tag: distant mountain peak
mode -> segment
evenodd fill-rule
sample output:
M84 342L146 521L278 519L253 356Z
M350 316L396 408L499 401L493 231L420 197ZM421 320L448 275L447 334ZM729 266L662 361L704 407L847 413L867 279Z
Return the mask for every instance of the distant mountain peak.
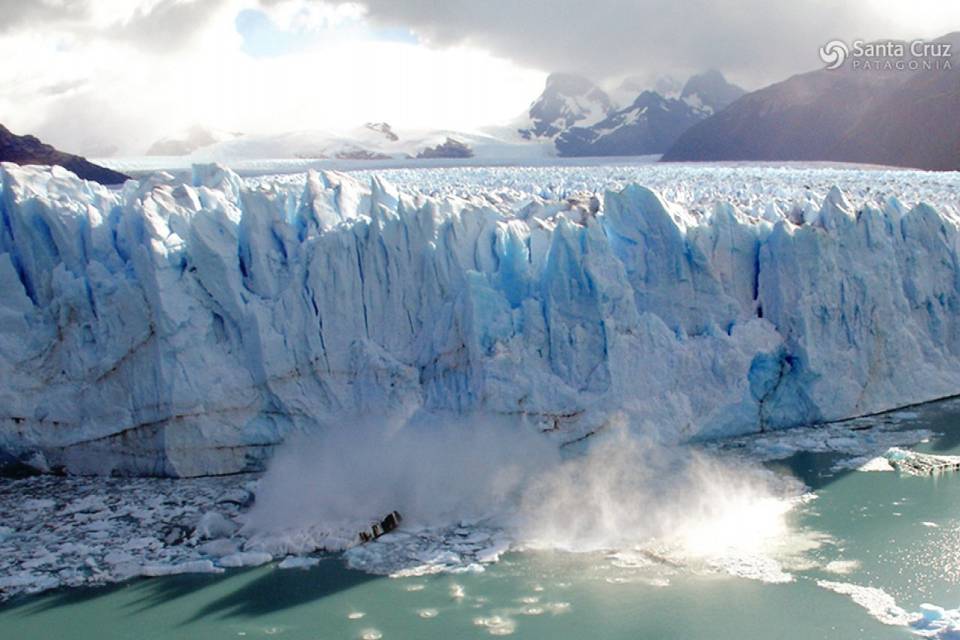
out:
M520 135L527 139L553 139L558 153L569 156L616 155L646 155L662 153L688 128L725 107L745 93L742 89L728 82L719 71L711 69L692 76L683 84L670 75L650 76L627 76L609 96L589 78L569 73L551 73L546 80L544 91L530 107L527 126L519 128Z
M553 73L548 76L543 93L531 106L529 112L529 126L519 129L520 134L526 139L537 138L552 138L574 125L588 126L605 118L614 108L611 98L592 81L584 77L568 73Z
M385 122L369 122L364 125L366 129L382 134L388 141L395 142L399 140L399 136L393 131L391 125Z
M721 72L715 69L711 69L704 72L691 76L685 84L680 94L680 98L695 108L701 108L709 114L716 113L746 93L744 89L727 81Z

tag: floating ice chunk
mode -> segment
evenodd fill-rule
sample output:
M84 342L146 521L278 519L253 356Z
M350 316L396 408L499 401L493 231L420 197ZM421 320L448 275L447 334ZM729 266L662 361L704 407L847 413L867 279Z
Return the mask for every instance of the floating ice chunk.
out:
M273 558L269 553L253 551L246 551L232 554L219 559L218 564L222 567L230 568L247 567L256 567L271 562Z
M108 564L115 565L134 562L136 558L128 552L120 550L115 550L110 552L104 557L104 561Z
M859 471L866 472L893 471L894 467L886 457L878 456L870 459L855 468Z
M145 549L156 549L161 547L164 545L159 540L152 536L140 536L132 539L126 542L123 546L124 549L130 551L141 551Z
M774 584L782 584L792 582L795 576L784 571L780 563L770 557L759 555L742 554L738 555L711 559L709 563L719 570L729 575Z
M202 539L207 539L226 538L234 534L238 528L236 524L217 511L208 511L202 515L196 527L195 534Z
M416 557L419 561L426 565L460 565L461 559L459 555L451 551L443 549L434 549L418 553Z
M165 565L155 564L144 565L141 569L140 575L147 577L154 577L174 575L189 573L207 573L214 574L223 572L223 569L215 566L211 560L197 560L174 564Z
M884 624L895 626L905 626L915 621L920 615L909 613L897 605L895 599L880 588L862 586L848 583L818 580L817 585L825 589L848 596L857 604L867 610L870 615Z
M28 591L35 590L50 578L46 576L25 573L15 575L0 577L0 589L22 588Z
M278 568L283 569L292 569L296 568L301 569L306 569L317 566L320 562L319 558L306 557L289 556L278 564Z
M228 556L239 552L240 541L223 538L221 538L204 543L198 546L197 550L204 554L216 557Z
M900 471L912 475L931 475L948 471L955 471L960 470L960 456L938 455L916 452L894 447L888 450L885 456L892 466Z
M22 508L26 510L45 510L54 508L57 502L52 499L27 499L22 504Z
M930 604L925 603L920 605L919 617L910 624L911 628L916 635L923 637L941 640L960 640L960 609L949 610Z
M827 563L823 568L826 572L837 574L849 574L856 570L860 567L860 562L856 560L834 560Z
M77 513L90 513L100 511L106 508L106 502L104 496L90 495L73 501L63 508L61 512L64 515L69 515Z
M254 498L253 494L245 489L241 488L237 488L226 492L218 498L217 504L231 503L241 507L248 507L253 502Z

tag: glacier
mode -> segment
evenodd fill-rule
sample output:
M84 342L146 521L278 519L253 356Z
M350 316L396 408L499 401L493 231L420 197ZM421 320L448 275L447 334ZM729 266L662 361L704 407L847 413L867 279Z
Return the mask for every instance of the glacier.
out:
M671 443L766 431L860 416L960 393L960 351L958 241L960 179L951 174L821 168L703 167L496 168L308 174L243 178L218 165L196 165L188 181L160 172L113 190L80 180L63 169L0 164L0 452L42 470L84 474L199 476L257 470L286 435L347 423L359 417L496 415L564 444L585 438L623 414L636 430Z

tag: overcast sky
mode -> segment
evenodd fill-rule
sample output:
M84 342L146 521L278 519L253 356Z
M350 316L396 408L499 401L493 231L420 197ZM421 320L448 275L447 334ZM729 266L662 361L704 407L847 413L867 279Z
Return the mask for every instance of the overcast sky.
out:
M821 66L816 49L828 40L934 37L960 28L960 2L953 0L429 0L366 0L357 4L311 0L0 0L0 122L19 133L34 133L67 150L93 155L141 153L151 142L195 124L252 134L315 128L340 130L372 120L388 120L396 128L470 128L507 122L519 115L539 93L548 71L575 71L610 84L624 76L686 75L712 67L749 89Z

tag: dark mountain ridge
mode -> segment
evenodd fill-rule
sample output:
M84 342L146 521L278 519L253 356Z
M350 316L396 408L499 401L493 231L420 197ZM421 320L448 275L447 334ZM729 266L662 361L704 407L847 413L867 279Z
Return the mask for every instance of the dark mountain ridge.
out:
M30 135L18 136L0 124L0 162L10 162L22 165L59 165L74 173L79 177L106 185L121 184L130 178L126 175L92 163L80 156L62 152Z

